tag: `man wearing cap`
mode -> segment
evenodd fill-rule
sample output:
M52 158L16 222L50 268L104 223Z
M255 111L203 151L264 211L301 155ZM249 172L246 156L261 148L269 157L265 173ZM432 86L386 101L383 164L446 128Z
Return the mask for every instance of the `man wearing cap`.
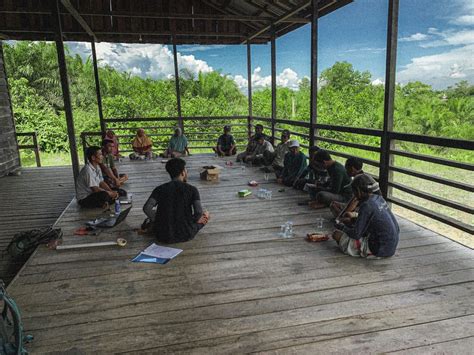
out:
M399 241L399 226L393 214L390 210L386 202L381 195L376 193L380 190L378 184L370 175L364 174L360 174L354 178L351 184L351 188L355 197L360 201L358 216L353 226L349 226L336 220L336 230L332 235L338 244L341 250L348 255L365 257L372 255L379 257L390 257L394 255Z
M288 145L290 150L288 154L285 155L284 162L284 167L280 177L277 177L277 182L284 185L288 186L292 186L298 177L300 176L307 166L306 158L305 154L300 151L300 143L296 140L291 140Z
M350 185L351 181L343 165L332 159L328 152L324 150L319 150L314 157L315 161L328 171L329 179L329 186L320 188L318 193L315 196L315 200L310 202L310 207L316 209L327 207L334 201L341 202L348 202L352 196Z
M234 138L230 133L231 131L231 127L227 125L225 126L224 127L224 133L219 137L217 143L217 147L213 150L220 156L231 156L236 154L236 144Z
M318 146L313 146L309 148L309 163L308 165L294 185L296 189L302 190L310 192L317 189L321 187L327 186L329 178L327 171L321 165L316 162L314 158L316 154L320 149Z
M255 138L257 145L255 149L252 154L248 155L244 158L244 162L251 163L254 165L270 165L273 160L274 149L271 143L266 140L264 135L260 134L255 134Z

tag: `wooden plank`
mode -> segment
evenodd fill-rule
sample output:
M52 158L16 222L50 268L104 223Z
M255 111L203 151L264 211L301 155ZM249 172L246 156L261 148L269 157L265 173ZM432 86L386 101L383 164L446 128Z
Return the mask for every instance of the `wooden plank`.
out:
M144 218L141 208L154 187L170 179L160 161L119 163L119 171L129 173L130 179L125 188L134 194L132 211L122 224L97 236L77 237L72 231L102 210L81 210L74 201L58 222L64 233L64 244L109 241L123 236L129 241L124 249L106 248L94 250L55 251L39 248L8 289L22 309L26 330L37 337L28 349L33 352L60 351L107 352L175 352L230 353L268 351L286 352L309 347L312 352L321 352L328 341L331 347L338 340L391 332L398 338L400 329L411 328L430 341L436 341L423 326L450 321L464 325L464 318L472 308L472 288L474 284L474 252L404 219L400 219L401 240L395 257L377 260L350 258L340 253L333 241L313 244L303 241L304 234L314 228L314 220L317 216L330 217L327 210L313 211L296 203L306 197L301 192L287 188L280 194L274 181L263 182L261 186L273 190L273 200L239 199L235 194L252 179L263 180L263 174L258 168L224 167L226 160L207 155L186 158L191 183L199 188L203 204L211 213L211 221L193 241L175 245L185 251L167 265L136 264L129 261L154 239L137 235L135 231ZM200 168L211 163L223 166L219 183L209 183L197 179ZM285 239L278 238L279 225L289 219L295 222L295 238ZM411 339L404 347L420 347L419 341ZM449 332L442 341L457 341L456 336ZM371 344L368 352L379 349L376 344ZM332 227L329 221L324 226L329 231Z

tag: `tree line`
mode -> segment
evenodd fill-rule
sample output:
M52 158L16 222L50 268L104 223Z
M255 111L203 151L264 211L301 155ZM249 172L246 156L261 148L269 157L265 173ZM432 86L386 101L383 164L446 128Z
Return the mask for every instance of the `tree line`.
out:
M37 42L16 42L12 44L4 43L4 55L17 132L38 131L41 151L51 152L68 150L63 104L57 61L55 43ZM461 81L454 86L443 90L434 90L431 86L421 82L413 82L396 86L394 123L396 131L474 140L474 86L465 81ZM372 85L371 73L355 70L351 64L346 62L336 62L333 66L323 71L319 77L321 84L318 93L318 122L330 124L381 129L383 120L384 85ZM164 117L177 116L176 96L174 79L154 80L120 72L109 66L101 64L99 73L105 118L148 117ZM230 77L218 71L196 74L180 69L180 79L182 110L183 116L217 116L248 115L247 98ZM67 50L67 62L76 131L99 131L99 123L92 62L90 58L84 61L79 55L72 56ZM309 122L310 113L310 81L304 77L296 91L281 87L277 88L277 118ZM271 88L266 88L253 93L253 112L255 116L271 117ZM359 143L379 145L379 138L343 133L320 131L323 136L339 138ZM419 147L433 151L440 148L430 147ZM474 159L463 155L460 159L467 160Z

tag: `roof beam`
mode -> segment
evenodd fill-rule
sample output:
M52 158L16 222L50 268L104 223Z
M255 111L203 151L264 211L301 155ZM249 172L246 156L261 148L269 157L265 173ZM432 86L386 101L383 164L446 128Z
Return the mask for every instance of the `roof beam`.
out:
M70 1L71 0L61 0L61 3L76 20L87 33L97 42L97 39L94 33L87 23L73 6Z
M307 1L304 3L294 8L285 14L281 16L271 24L265 26L250 36L249 36L247 40L241 43L243 44L247 41L250 41L265 32L272 28L275 25L282 22L301 11L311 5L312 3L311 1Z

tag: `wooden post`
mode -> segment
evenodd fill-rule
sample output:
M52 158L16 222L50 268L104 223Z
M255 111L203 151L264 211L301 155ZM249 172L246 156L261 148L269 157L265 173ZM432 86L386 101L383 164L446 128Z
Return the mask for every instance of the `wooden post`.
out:
M272 110L271 114L272 142L274 145L275 141L275 121L277 117L276 96L276 53L275 36L275 32L274 27L272 27L271 38L271 101L271 106Z
M386 62L385 88L384 105L384 115L383 130L381 140L381 149L379 175L379 182L381 191L384 198L390 197L391 193L391 189L388 185L392 178L393 173L390 171L390 167L393 163L393 156L391 156L390 151L393 147L393 143L388 135L393 129L394 102L397 48L398 22L399 4L399 0L389 0L387 39Z
M248 138L250 138L252 134L253 117L252 106L252 81L251 60L251 47L250 42L247 42L247 63L248 85Z
M92 54L93 66L96 91L97 103L100 122L100 128L102 133L102 137L105 137L105 133L106 129L105 123L103 115L102 103L99 76L96 53L95 42L93 39L91 42Z
M311 79L310 102L310 117L309 140L309 146L311 147L315 145L315 136L317 133L315 126L317 122L317 106L318 84L318 18L318 14L319 0L312 0L312 8L311 31Z
M37 136L37 132L35 131L34 131L32 136L33 138L33 142L35 155L36 163L37 167L41 167L40 153L39 148Z
M71 158L74 180L76 181L77 177L79 174L79 162L77 152L77 148L73 116L67 72L67 68L62 35L62 31L59 7L59 0L55 0L53 7L53 13L54 17L53 21L56 27L56 44L60 77L64 103L64 107L66 119Z
M181 109L180 88L179 77L179 71L177 57L177 50L175 37L174 35L172 39L173 43L173 50L174 62L175 80L176 90L177 104L178 120L178 124L184 134L184 126L182 114Z

